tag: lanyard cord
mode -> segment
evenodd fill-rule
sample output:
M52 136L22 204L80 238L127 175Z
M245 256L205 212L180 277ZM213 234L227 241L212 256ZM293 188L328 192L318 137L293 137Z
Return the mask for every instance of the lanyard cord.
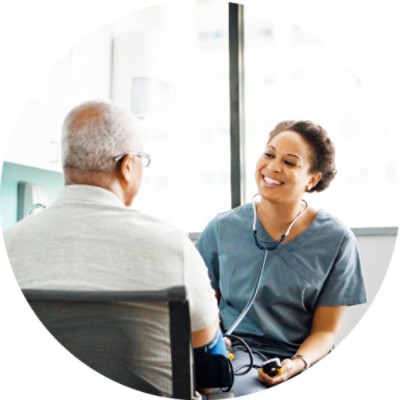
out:
M231 335L232 333L240 323L243 319L244 317L247 313L254 302L256 296L260 285L262 274L263 273L266 262L268 251L265 251L264 260L259 272L256 285L252 295L246 306L244 308L239 316L236 320L228 330L225 335Z

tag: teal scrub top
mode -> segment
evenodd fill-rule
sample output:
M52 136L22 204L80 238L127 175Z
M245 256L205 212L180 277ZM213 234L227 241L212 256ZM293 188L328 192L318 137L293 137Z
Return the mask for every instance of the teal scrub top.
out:
M313 313L317 306L336 306L361 304L367 301L359 253L355 236L344 224L324 210L320 210L314 220L306 230L288 242L282 244L275 250L268 252L259 290L254 303L245 317L232 334L246 338L251 346L259 347L266 354L282 357L291 357L310 333ZM198 249L206 263L213 288L221 294L220 303L220 315L223 331L228 330L242 311L253 293L259 272L263 263L265 251L257 248L254 242L252 226L254 215L251 203L223 213L219 214L208 224L196 243ZM257 238L266 241L273 241L257 219Z

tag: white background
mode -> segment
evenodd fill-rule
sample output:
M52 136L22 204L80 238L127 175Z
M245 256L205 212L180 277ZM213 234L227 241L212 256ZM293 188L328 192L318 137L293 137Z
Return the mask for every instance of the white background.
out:
M137 8L161 3L160 1L120 0L71 0L67 1L41 0L14 0L0 3L0 102L0 158L25 99L58 58L85 35ZM400 82L398 74L400 70L399 54L400 26L397 19L396 0L363 1L351 0L322 1L306 0L248 1L242 2L247 5L268 6L297 22L302 21L302 26L333 48L357 74L376 99L376 105L392 136L400 135L398 126ZM0 274L1 317L0 321L0 398L13 400L29 396L34 399L115 398L119 400L148 397L104 379L79 363L58 345L36 320L21 297L7 260L2 240L0 246L1 263ZM397 398L400 393L398 379L400 352L398 345L399 298L397 294L399 282L399 245L398 243L389 270L381 290L364 318L332 355L301 376L268 392L268 399L287 398L291 396L309 400L314 399L361 398ZM261 393L250 398L263 398L267 393ZM378 182L371 190L380 190ZM384 207L384 199L376 207ZM386 268L380 264L375 268Z

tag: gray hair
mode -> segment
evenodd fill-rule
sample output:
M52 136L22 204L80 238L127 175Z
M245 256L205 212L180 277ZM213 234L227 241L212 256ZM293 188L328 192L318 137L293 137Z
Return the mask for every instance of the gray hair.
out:
M70 111L64 121L62 132L62 143L61 147L63 168L72 168L84 172L110 172L114 167L115 163L113 158L120 154L130 151L140 151L142 146L138 123L133 114L114 103L110 102L100 102L93 101L84 103Z

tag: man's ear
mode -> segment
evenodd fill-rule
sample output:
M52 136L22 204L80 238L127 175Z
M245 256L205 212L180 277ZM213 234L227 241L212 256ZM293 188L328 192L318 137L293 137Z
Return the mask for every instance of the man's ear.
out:
M132 173L134 166L131 158L129 155L125 155L127 156L124 156L120 163L120 175L122 179L125 183L129 183L133 178L132 177Z

